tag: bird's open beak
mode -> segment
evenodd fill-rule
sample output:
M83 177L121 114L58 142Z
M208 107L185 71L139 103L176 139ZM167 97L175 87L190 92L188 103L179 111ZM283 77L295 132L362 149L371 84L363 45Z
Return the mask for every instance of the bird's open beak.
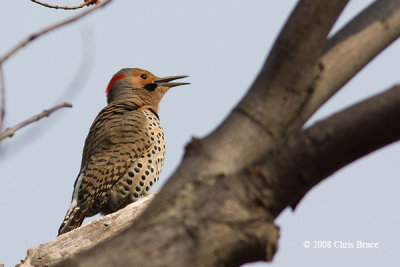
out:
M170 76L156 79L154 82L158 85L170 88L175 86L186 85L191 83L181 83L175 82L171 83L170 81L171 81L188 77L189 76L184 75L182 76Z

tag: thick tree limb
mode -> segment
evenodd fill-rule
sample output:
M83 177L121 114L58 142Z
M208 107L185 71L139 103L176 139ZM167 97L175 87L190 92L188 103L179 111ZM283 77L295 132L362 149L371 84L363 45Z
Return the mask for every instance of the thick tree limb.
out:
M209 166L217 172L222 172L236 171L254 161L261 155L278 139L285 135L287 129L309 96L307 89L316 72L317 63L329 32L348 1L344 0L324 1L301 0L293 11L278 37L261 71L245 97L216 131L204 139L203 146L207 146L212 152L204 151L217 166ZM233 149L231 144L239 144ZM220 148L215 151L215 147Z
M12 48L1 57L0 58L0 65L19 50L34 40L43 35L51 31L61 27L78 20L82 17L87 15L96 10L105 6L111 2L113 0L106 0L100 4L77 15L50 26L45 28L42 30L32 34Z
M222 172L227 173L239 170L254 161L274 144L274 137L279 138L279 132L283 135L297 131L316 109L322 105L326 100L327 95L331 96L335 92L344 84L361 68L399 36L400 29L399 20L399 2L395 0L381 0L375 2L325 44L324 54L314 72L302 64L301 55L298 61L290 59L291 53L274 54L275 48L271 53L258 78L248 95L254 95L247 105L257 111L263 110L266 115L260 116L257 120L264 120L263 124L272 127L266 130L242 115L234 111L216 131L201 141L195 140L191 145L196 147L200 155L187 154L178 170L168 182L160 194L171 195L176 187L182 186L177 177L194 177L193 173L215 173ZM305 70L314 76L304 91L297 89L303 93L290 95L290 89L288 94L270 88L277 88L280 82L288 88L289 82L283 82L292 75L296 78L300 75L290 71L297 68ZM251 93L258 80L262 80L263 74L265 80L272 79L271 86L266 86L265 94L269 93L270 100L261 101L263 94ZM315 25L321 25L324 20L319 20L317 16L309 20L300 17L292 23L302 25L305 29L312 28L308 23ZM297 36L296 32L303 32L295 27L291 30L285 27L282 32L282 36ZM315 43L313 38L308 39L299 37L299 41L294 38L298 44L311 42L310 47L315 48ZM285 67L275 66L269 61L274 62L273 58L277 61L289 62L281 64ZM286 118L285 112L292 113L288 117L292 118L281 123L282 118ZM280 123L282 131L270 130ZM321 9L318 14L324 17L328 11ZM298 53L312 57L299 48ZM271 66L272 75L267 73L267 66ZM360 49L359 46L366 47L371 43L371 49L364 48ZM299 5L304 4L303 8L310 8L301 1ZM287 45L277 42L275 46L281 45L285 47ZM378 38L372 37L375 30ZM346 70L348 74L344 75L342 70ZM152 205L158 203L157 199ZM242 109L238 107L236 111Z
M12 137L15 133L15 132L24 127L43 118L48 116L59 109L66 107L71 107L73 106L69 103L65 103L58 105L51 108L47 110L45 110L41 113L34 116L24 121L19 123L13 127L9 128L2 132L0 132L0 141L8 137Z
M269 193L263 199L275 218L286 206L295 204L314 186L321 181L346 165L380 148L400 139L400 84L389 90L331 116L317 123L308 129L292 136L269 153L265 162L250 169L258 175L253 175L255 182L263 180L262 187L269 187L273 193Z
M341 167L381 147L400 139L400 126L397 122L400 115L400 85L390 90L332 116L314 125L301 133L290 136L286 141L279 144L258 163L236 174L203 176L196 177L195 181L187 183L174 200L165 205L165 212L148 216L141 216L126 230L93 248L61 262L56 266L222 266L236 266L246 262L258 260L271 260L277 248L278 230L272 222L284 208L297 202L309 189Z
M316 67L329 30L347 1L316 1L304 0L299 3L283 30L258 78L246 97L222 125L216 131L201 141L195 140L189 145L183 162L177 171L147 209L128 228L95 247L60 262L56 266L189 266L236 266L242 263L257 260L271 260L276 250L279 231L273 224L274 219L286 207L297 203L311 187L344 165L382 146L400 138L398 119L399 115L399 87L356 106L326 119L303 132L292 134L300 129L297 116L305 107L313 91L309 90L319 74ZM375 143L368 139L371 133L380 135ZM348 121L346 116L354 116ZM254 162L258 163L249 167Z
M314 81L310 86L310 90L312 94L309 100L299 116L295 125L301 125L321 106L359 71L366 65L376 56L400 36L400 2L396 0L382 0L374 2L339 31L339 32L329 39L324 49L324 53L321 58L319 63L320 69Z
M177 190L196 177L213 173L228 173L235 172L254 162L272 146L277 138L284 136L287 129L308 97L307 86L312 80L315 67L328 34L332 26L348 1L344 0L325 0L321 1L301 0L291 15L283 29L259 75L248 94L221 125L211 134L202 140L196 140L190 144L182 163L160 192L160 196L151 205L157 205L160 213L163 209L164 201L159 202L158 199L171 198L176 194ZM196 154L190 152L196 150Z
M133 219L137 217L143 209L147 207L150 202L156 194L151 194L131 204L124 209L106 216L98 220L89 223L81 227L76 231L71 231L56 238L48 243L29 249L26 257L22 263L17 266L19 267L40 266L51 265L69 256L89 248L110 237L123 230L130 225Z

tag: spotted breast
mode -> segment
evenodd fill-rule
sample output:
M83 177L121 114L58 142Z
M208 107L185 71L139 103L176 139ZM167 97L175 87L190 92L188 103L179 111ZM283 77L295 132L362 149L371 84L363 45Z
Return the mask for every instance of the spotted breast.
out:
M99 201L101 208L99 209L102 214L108 214L120 209L132 202L136 201L141 195L146 195L152 186L158 181L162 166L164 162L165 154L165 140L163 130L157 115L151 111L146 109L140 111L143 115L146 125L142 128L144 132L143 136L145 137L146 147L146 151L136 151L138 156L132 161L130 166L125 173L106 195L105 198Z
M74 184L74 189L70 206L58 231L59 235L66 233L80 226L85 218L99 213L108 214L119 210L142 196L147 194L151 187L159 178L165 155L165 147L164 134L158 116L159 104L164 95L170 88L186 84L188 83L171 82L188 76L169 76L160 78L145 70L136 68L124 68L117 72L111 79L106 89L107 106L102 109L93 122L85 141L82 157L81 167Z

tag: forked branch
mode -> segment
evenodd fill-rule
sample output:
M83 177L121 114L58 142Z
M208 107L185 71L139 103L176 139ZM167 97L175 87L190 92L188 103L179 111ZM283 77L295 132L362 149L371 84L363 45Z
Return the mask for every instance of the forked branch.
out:
M400 36L400 1L396 0L381 0L375 1L346 25L337 33L327 41L323 54L319 61L319 69L313 82L308 89L313 93L298 117L296 125L301 125L309 119L311 115L329 99L333 95L338 91L359 71L364 67L376 56L381 52Z
M353 106L317 123L308 129L292 136L277 146L258 163L238 173L195 177L195 181L190 181L161 212L154 214L147 213L151 206L123 232L90 249L59 262L56 266L155 266L237 266L243 263L260 260L271 260L276 250L279 230L273 224L274 220L284 208L297 203L311 188L337 170L349 163L377 149L400 139L400 126L397 122L400 115L400 85L390 90Z
M329 32L345 6L349 0L324 0L320 1L306 0L300 0L282 30L256 80L245 97L222 124L208 136L196 142L198 149L193 153L188 152L175 173L168 181L152 204L162 210L167 198L176 195L176 190L199 175L214 173L232 173L252 164L275 144L276 140L285 136L290 126L309 97L308 86L314 78L317 63Z
M263 162L249 169L256 174L253 180L259 186L260 177L264 177L262 187L268 187L273 193L263 198L272 213L275 217L285 208L289 205L295 206L302 197L315 185L346 165L376 150L394 142L400 140L400 84L389 90L350 107L315 124L306 130L291 136L271 151Z

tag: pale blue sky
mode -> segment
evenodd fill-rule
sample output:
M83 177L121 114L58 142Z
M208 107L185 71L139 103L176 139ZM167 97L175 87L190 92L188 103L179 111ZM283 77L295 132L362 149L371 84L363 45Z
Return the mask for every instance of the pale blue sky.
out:
M158 189L178 165L183 153L184 146L192 136L201 137L213 130L246 92L263 63L268 51L296 1L176 1L117 1L78 22L40 38L19 52L4 64L7 92L7 127L62 101L69 101L75 105L18 132L13 138L1 143L0 163L0 261L11 267L25 257L27 249L53 239L70 203L73 183L79 170L83 143L93 119L106 103L104 91L109 80L115 72L124 67L137 67L146 69L159 76L178 75L189 75L190 86L173 88L165 97L160 108L160 115L167 141L167 156ZM312 190L303 200L294 213L287 209L276 221L281 228L280 248L272 264L261 263L253 266L398 266L400 214L398 210L400 181L400 144L396 143L346 167ZM400 43L394 43L359 74L312 119L319 119L350 104L387 88L399 81ZM0 6L0 55L30 33L81 11L51 10L26 1L3 0ZM378 249L304 249L303 241L377 242L381 245ZM353 0L337 23L341 25L371 1ZM52 1L52 3L76 3L81 1ZM75 80L80 65L79 78Z

